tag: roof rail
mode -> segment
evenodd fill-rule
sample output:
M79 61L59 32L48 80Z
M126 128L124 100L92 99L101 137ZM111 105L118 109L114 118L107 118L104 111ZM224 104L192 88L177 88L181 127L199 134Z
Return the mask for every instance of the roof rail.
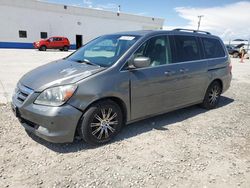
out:
M212 34L210 32L197 30L187 29L178 28L173 30L174 31L190 31L194 33L204 33L210 35Z

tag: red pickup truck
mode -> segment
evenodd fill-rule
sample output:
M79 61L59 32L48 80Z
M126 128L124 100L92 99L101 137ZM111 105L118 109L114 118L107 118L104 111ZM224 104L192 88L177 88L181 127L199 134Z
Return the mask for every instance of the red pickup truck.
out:
M33 44L34 48L39 49L41 51L46 51L48 49L60 49L62 51L68 51L68 50L70 47L70 43L68 39L69 38L56 36L55 37L51 37L47 39L34 42Z

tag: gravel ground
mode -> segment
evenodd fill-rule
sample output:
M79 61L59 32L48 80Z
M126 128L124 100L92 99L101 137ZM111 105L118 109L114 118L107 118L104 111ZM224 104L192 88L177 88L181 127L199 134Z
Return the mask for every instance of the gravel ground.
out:
M194 106L145 120L126 126L113 143L94 148L80 141L76 141L71 144L51 144L26 133L13 115L8 104L1 104L0 109L0 187L127 187L241 187L250 188L250 70L250 62L243 64L234 61L234 77L230 90L223 94L218 108L210 111L203 110L197 106Z

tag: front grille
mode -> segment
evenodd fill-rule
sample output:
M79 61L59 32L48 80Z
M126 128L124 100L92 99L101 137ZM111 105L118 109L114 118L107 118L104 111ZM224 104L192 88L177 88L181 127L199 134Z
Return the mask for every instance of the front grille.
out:
M15 91L15 95L17 100L22 104L33 91L33 90L19 83L17 86L16 90Z
M28 94L24 93L21 91L20 90L17 96L17 99L22 102L24 102L28 96Z

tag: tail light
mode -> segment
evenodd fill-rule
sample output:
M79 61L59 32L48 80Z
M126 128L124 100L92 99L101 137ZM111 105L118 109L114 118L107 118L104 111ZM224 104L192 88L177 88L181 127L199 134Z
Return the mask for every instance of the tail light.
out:
M232 64L230 60L228 67L229 67L229 73L232 73Z

